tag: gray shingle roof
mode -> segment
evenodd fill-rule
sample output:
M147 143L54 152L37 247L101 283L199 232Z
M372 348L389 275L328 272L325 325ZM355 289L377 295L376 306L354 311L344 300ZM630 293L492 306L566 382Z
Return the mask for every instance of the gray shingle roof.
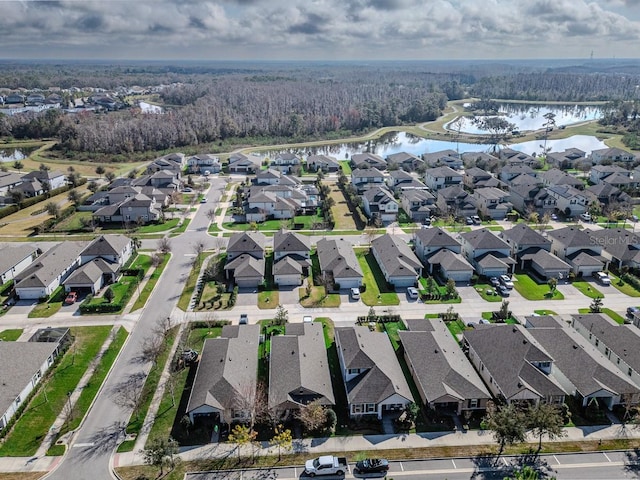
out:
M433 330L423 331L400 331L399 335L406 354L412 367L414 379L422 388L429 403L437 400L447 395L452 396L460 400L473 399L487 399L491 397L483 382L441 319L437 319L424 323Z
M271 349L269 365L269 404L271 408L279 407L283 409L317 400L324 405L331 405L335 403L324 338L323 324L317 323L293 324L287 325L286 335L278 335L271 338Z
M248 254L241 254L241 255L233 259L226 264L224 268L226 270L233 270L233 275L235 279L246 278L264 277L265 269L265 259L258 259Z
M85 242L65 241L53 247L40 257L25 270L16 277L16 288L37 287L45 287L49 285L80 257L81 253L88 244Z
M363 273L352 246L350 242L342 239L331 238L329 239L322 239L317 242L317 253L321 270L332 274L334 278L363 277Z
M557 240L565 246L570 248L575 247L588 247L593 245L593 244L589 236L582 230L572 226L559 229L548 231L548 236Z
M393 236L389 234L386 234L376 238L371 242L372 248L376 253L376 258L384 265L384 270L390 277L395 276L402 276L418 274L421 272L422 264L406 242L398 237Z
M461 237L475 249L493 249L495 250L510 249L508 244L491 231L485 228L474 230L474 231L462 233Z
M462 255L446 249L441 249L430 257L427 261L430 264L439 264L442 268L448 272L459 271L473 271L473 267L469 263Z
M242 232L240 233L234 233L229 239L227 247L227 252L236 253L249 253L264 252L264 248L266 243L266 239L265 235L259 232Z
M311 249L311 242L308 236L299 234L295 232L284 232L281 230L274 234L274 252L309 252Z
M424 246L435 246L446 247L448 246L459 247L461 244L445 231L439 227L434 227L430 228L426 228L417 230L414 235Z
M348 401L350 404L373 403L379 403L392 395L397 394L409 400L414 401L401 368L398 362L389 339L385 333L369 331L368 327L362 326L355 327L340 327L335 329L335 335L337 347L342 353L345 362L344 369L367 369L346 384Z
M235 407L239 397L246 396L255 390L257 381L258 353L260 325L245 325L237 326L225 325L222 331L221 337L206 340L203 347L187 408L187 413L203 405L208 405L217 409L224 410Z
M12 269L17 264L26 258L36 255L40 250L37 246L22 244L24 245L15 246L4 248L0 257L0 275Z
M94 255L98 256L105 255L120 255L127 246L131 243L131 239L125 235L113 234L106 235L102 235L93 240L83 251L81 255Z
M511 240L513 244L520 245L538 246L543 247L550 248L551 242L547 239L524 223L520 223L511 228L500 233L500 237Z
M534 253L529 253L522 256L522 260L530 260L534 262L545 270L550 269L570 269L570 265L554 255L543 249L540 249Z

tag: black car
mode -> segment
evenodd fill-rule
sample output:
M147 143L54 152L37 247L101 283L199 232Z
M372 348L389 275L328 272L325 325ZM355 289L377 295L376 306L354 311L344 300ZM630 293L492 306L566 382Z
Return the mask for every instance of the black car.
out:
M388 460L384 459L374 458L370 458L356 462L355 468L358 473L378 473L387 472L389 469L389 464Z

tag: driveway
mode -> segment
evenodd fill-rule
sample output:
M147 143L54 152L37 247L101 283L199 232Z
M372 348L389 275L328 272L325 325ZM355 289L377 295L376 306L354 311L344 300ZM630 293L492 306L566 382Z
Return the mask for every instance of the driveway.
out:
M279 303L282 305L293 305L299 303L299 296L298 289L302 287L299 286L282 286L278 288L279 292Z
M258 293L257 288L239 288L236 302L236 306L251 306L256 307L258 300Z
M11 315L24 315L24 317L27 317L29 313L37 303L37 300L18 300L15 305L11 307Z

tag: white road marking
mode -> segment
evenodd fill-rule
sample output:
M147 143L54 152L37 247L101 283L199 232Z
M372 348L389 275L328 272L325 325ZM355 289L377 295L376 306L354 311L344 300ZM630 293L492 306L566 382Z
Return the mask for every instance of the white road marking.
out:
M453 459L451 460L453 465L454 469L457 469L457 467L454 460Z
M502 457L503 463L506 465L504 466L509 466L509 462L507 462L506 458Z
M73 445L73 449L74 448L93 447L95 444L95 442L92 442L88 443L77 443Z
M558 464L560 464L560 462L556 456L557 455L553 455L553 457Z
M607 455L605 452L602 452L606 459L610 462L612 462L612 461Z
M404 467L402 462L400 462L400 465L401 471L404 471Z

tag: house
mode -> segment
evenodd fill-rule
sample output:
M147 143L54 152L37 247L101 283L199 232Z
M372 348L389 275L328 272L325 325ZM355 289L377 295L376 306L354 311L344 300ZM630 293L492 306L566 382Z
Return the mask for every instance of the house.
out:
M386 183L391 190L397 195L406 190L429 190L424 183L417 179L411 174L404 170L392 170L388 175L386 179Z
M58 341L48 342L39 342L35 341L23 342L0 342L0 362L3 372L0 388L0 430L4 430L19 409L28 399L30 394L44 376L49 368L53 365L57 356L63 353L66 344L65 335L58 337Z
M633 178L621 173L614 173L605 177L601 181L625 191L630 191L638 189L639 181L637 178Z
M55 289L62 284L73 271L81 265L81 253L88 246L86 242L66 241L54 246L42 255L28 267L15 277L15 290L18 297L22 300L34 300L46 297L52 294Z
M137 223L144 224L157 221L161 218L161 210L162 204L156 200L155 196L150 197L142 193L136 193L135 195L116 203L111 202L112 195L109 195L109 205L100 208L93 213L92 218L99 223Z
M236 284L240 287L256 287L264 281L265 268L264 249L266 242L266 238L261 232L239 232L233 234L230 238L227 247L227 261L224 268L227 274L227 278L233 277Z
M547 187L547 191L556 201L556 208L568 217L575 217L587 212L589 204L588 196L585 192L568 185L555 185Z
M247 155L240 153L234 153L230 155L228 166L229 173L242 174L255 174L261 167L263 159L257 155L251 154Z
M453 280L456 282L469 282L473 276L474 272L474 268L460 253L456 253L446 249L442 249L437 252L428 258L426 262L429 266L429 273L435 276L439 276L444 280Z
M603 181L597 184L589 186L585 190L590 204L597 201L604 206L611 204L624 204L631 203L631 196L624 192L617 187Z
M635 155L627 151L617 148L603 148L605 149L592 150L590 157L594 164L600 164L604 162L618 162L631 163L635 161L636 159Z
M535 272L541 279L547 280L552 278L561 279L567 279L572 266L552 254L546 250L540 249L535 251L531 251L524 253L520 256L520 261L521 269Z
M595 313L591 314L577 314L571 315L571 325L580 335L586 339L597 349L621 372L636 385L640 385L640 330L636 325L619 324L603 314Z
M271 348L269 358L269 387L268 400L270 410L276 412L277 417L281 419L289 418L302 407L313 402L325 406L334 406L335 402L324 337L323 324L318 322L310 323L287 323L284 335L276 335L271 337Z
M379 187L374 187L365 191L362 196L363 204L363 209L369 220L380 219L383 225L387 225L396 221L399 209L399 205L390 191L385 188Z
M167 170L175 174L179 179L185 166L185 155L182 153L171 153L154 160L147 166L146 171L147 174L151 174L163 170Z
M490 173L477 167L466 168L464 173L463 180L464 186L471 191L477 188L483 188L492 187L502 189L506 189L507 185L495 177Z
M498 165L500 163L498 158L494 156L484 152L464 152L461 156L463 161L465 165L472 168L475 167L493 171Z
M132 239L126 236L119 234L105 234L98 237L93 240L89 244L81 253L81 263L83 264L95 259L100 258L118 266L119 269L124 266L131 257L134 251L134 245Z
M374 239L371 243L371 250L387 282L397 288L404 287L415 286L418 279L421 273L423 265L405 241L395 236L389 234L385 234Z
M611 175L617 174L625 176L631 178L632 172L624 168L617 165L594 165L591 169L589 175L589 182L594 185L601 183L603 179Z
M415 230L413 237L414 248L417 256L423 263L426 263L429 257L435 253L443 249L449 250L455 253L461 253L461 244L444 230L438 227Z
M15 188L24 182L23 176L17 173L9 172L4 172L0 171L0 196L10 196L11 190Z
M605 269L608 263L602 255L602 246L594 243L586 232L572 226L559 229L548 231L548 237L551 241L551 253L570 264L572 272L577 275L590 276L594 273Z
M535 157L525 153L515 150L511 148L503 148L499 150L498 155L499 159L507 161L507 166L523 165L532 168L538 162Z
M477 273L489 277L498 276L512 272L516 262L511 256L511 247L503 240L491 231L485 228L460 234L462 253L466 258L474 267Z
M280 286L286 286L301 285L304 277L308 276L309 268L311 265L310 255L311 245L310 237L293 232L285 232L281 230L275 233L273 242L274 248L273 269L274 283Z
M316 246L320 269L323 276L330 275L333 279L334 284L339 285L341 289L361 287L363 279L363 273L357 258L353 250L351 243L343 239L330 237L319 240Z
M257 190L251 189L250 193L245 206L245 217L247 222L263 222L269 219L293 219L299 210L299 204L294 201L289 197L285 196L281 196L281 192L276 192L265 189L261 189Z
M271 160L270 167L283 173L287 174L291 172L295 169L299 169L301 164L301 160L296 154L288 152L282 152L278 154Z
M206 339L201 353L186 410L193 425L204 419L210 424L225 423L230 424L234 421L242 421L249 416L256 396L260 326L256 325L225 325L219 338Z
M36 180L43 186L46 191L50 191L62 187L66 186L67 183L65 174L61 171L43 170L36 170L28 173L22 176L23 182L27 183ZM44 186L48 184L48 188Z
M403 170L407 172L415 171L420 167L424 166L424 161L420 158L412 154L404 152L399 152L390 155L386 157L386 161L389 167L393 166Z
M24 244L17 246L3 248L3 254L0 258L0 286L14 279L34 262L42 252L38 247L31 245Z
M272 168L259 171L256 175L253 183L256 185L277 185L294 187L300 184L302 182L296 177L284 174L279 171Z
M511 212L514 206L509 201L509 193L494 187L486 187L484 188L477 188L474 190L472 195L475 201L478 211L483 217L495 220L502 220L506 218L507 214Z
M553 357L527 335L523 325L492 324L490 325L481 325L476 329L463 332L463 341L468 350L469 359L493 395L508 403L536 403L562 404L567 393L562 386L551 374L554 361Z
M597 230L585 229L584 233L590 237L592 244L602 247L601 255L609 264L614 266L619 269L624 265L632 269L640 268L640 236L626 229L618 228L612 229L601 229Z
M192 156L187 159L187 169L188 173L200 174L206 171L210 173L219 173L221 170L221 163L219 157L209 154L201 154Z
M363 153L355 154L351 155L350 163L354 169L361 169L374 168L380 170L386 170L387 166L386 162L383 158L378 155L366 152L367 153Z
M335 157L324 155L310 155L307 159L307 169L311 171L321 171L326 173L333 172L337 172L341 170L341 166Z
M427 167L446 166L458 171L463 168L463 162L461 156L456 151L449 149L431 153L426 153L422 154L422 159Z
M459 415L466 411L486 410L487 402L491 399L491 395L445 324L441 319L408 321L409 331L398 331L406 362L424 406L437 411L451 411Z
M570 148L560 152L551 152L547 153L546 158L547 163L562 170L579 168L587 162L592 162L586 158L586 152L576 148Z
M350 417L373 416L381 420L386 412L403 410L413 399L408 385L389 339L386 333L371 331L365 326L339 327L335 329L335 339L344 385L346 391Z
M438 210L442 216L452 215L456 219L469 216L476 215L477 209L474 197L469 193L460 185L455 185L444 188L437 191L436 204Z
M627 400L631 404L637 404L640 399L640 388L632 382L629 377L614 366L612 362L599 351L574 329L569 326L561 319L549 316L532 317L526 317L526 332L553 357L554 361L551 373L567 393L573 395L584 408L593 400L605 405L609 410Z
M510 200L514 208L523 215L526 216L533 212L538 213L541 217L545 215L550 215L557 209L557 201L555 197L551 195L545 187L535 184L516 185L512 185L509 190L510 194Z
M461 250L461 244L438 226L433 228L421 229L415 232L413 237L415 252L419 259L426 265L428 265L430 275L439 275L445 280L450 278L457 282L468 282L473 275L473 266L460 254Z
M541 178L543 185L547 186L560 185L566 185L571 186L579 190L584 190L585 187L584 182L577 178L573 175L567 173L556 168L551 168L542 174Z
M423 222L433 216L437 208L435 204L436 199L430 191L419 189L409 189L401 191L400 195L400 200L402 208L414 222Z
M430 168L425 171L425 183L430 189L435 191L456 185L461 185L463 180L463 175L462 175L451 168L447 166L439 166L441 167Z
M500 169L499 179L505 183L510 185L515 178L521 175L532 177L531 181L537 181L537 173L529 166L525 164L508 164Z
M510 246L512 256L517 259L523 254L542 249L542 250L551 251L551 241L524 223L520 223L507 230L501 232L497 235L506 242Z
M352 170L351 175L351 182L359 194L371 188L383 186L385 181L384 175L381 171L374 167L374 168L361 169L359 168Z

